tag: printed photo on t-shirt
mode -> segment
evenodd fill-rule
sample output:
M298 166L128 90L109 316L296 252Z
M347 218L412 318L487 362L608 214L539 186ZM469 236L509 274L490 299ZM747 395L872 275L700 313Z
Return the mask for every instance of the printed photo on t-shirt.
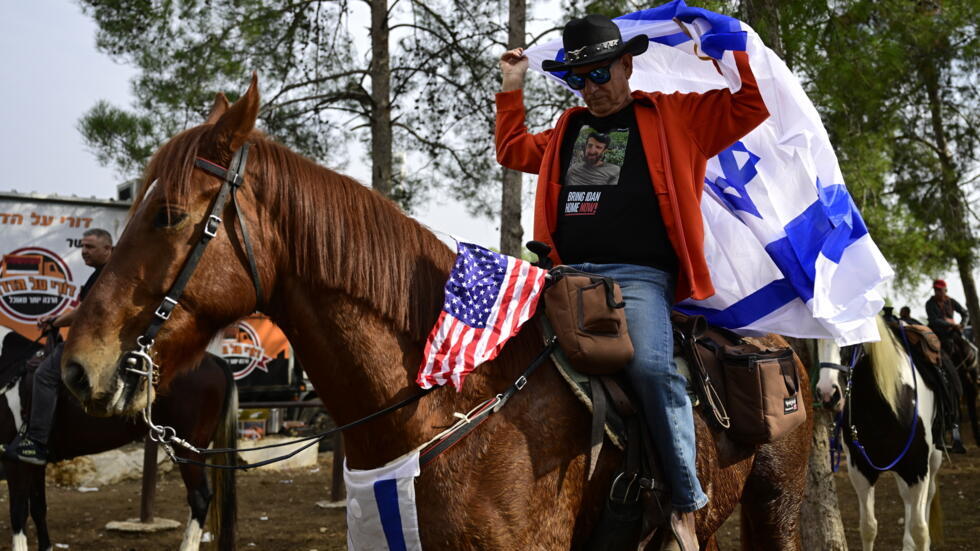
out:
M604 133L596 130L586 124L581 129L573 147L572 157L566 173L565 184L571 186L602 185L613 186L618 184L620 172L624 159L629 136L629 128L613 129Z

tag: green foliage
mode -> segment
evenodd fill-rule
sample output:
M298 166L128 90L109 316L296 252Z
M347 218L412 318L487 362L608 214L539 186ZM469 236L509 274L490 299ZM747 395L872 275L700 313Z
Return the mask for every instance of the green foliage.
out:
M784 43L797 62L795 69L801 74L831 136L846 181L869 226L869 230L897 272L899 285L913 286L922 275L948 268L951 259L964 254L972 255L977 243L972 228L976 221L967 207L975 190L971 173L976 173L978 108L976 23L980 9L974 1L946 0L942 5L902 0L848 0L840 2L784 2Z
M139 174L146 159L152 152L156 144L152 139L153 125L152 120L116 108L103 101L99 101L79 123L78 128L84 139L96 154L98 161L104 165L114 165L121 174Z
M137 103L127 110L97 104L81 121L87 143L98 152L100 160L110 160L127 177L132 177L157 144L184 129L204 121L217 91L225 91L232 100L244 87L252 70L258 72L265 102L260 113L260 125L277 139L317 160L344 161L342 146L347 137L346 129L326 115L329 110L355 111L365 103L365 91L359 86L364 72L349 68L353 61L350 38L341 22L344 14L339 3L279 4L237 0L153 0L82 0L83 10L98 24L97 47L119 61L136 66L140 72L132 84ZM143 121L142 135L138 137L123 127L100 122L110 110L117 119L130 118ZM128 143L127 147L106 147L119 142Z

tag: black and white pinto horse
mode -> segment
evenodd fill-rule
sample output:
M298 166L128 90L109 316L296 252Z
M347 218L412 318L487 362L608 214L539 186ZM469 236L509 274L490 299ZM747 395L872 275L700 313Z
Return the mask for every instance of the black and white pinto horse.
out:
M168 394L159 398L154 408L154 422L173 426L197 448L206 448L213 439L216 447L235 447L237 435L237 391L229 368L218 358L207 354L197 367L185 376L175 380ZM141 439L147 434L147 427L141 419L119 417L97 418L86 415L75 398L62 386L49 445L51 460L56 461L110 450ZM234 549L236 507L234 471L214 469L212 481L213 496L203 467L181 463L180 470L186 489L190 512L180 551L198 550L211 504L211 528L220 549ZM24 423L24 413L29 412L30 388L28 378L23 377L26 361L42 347L5 327L0 326L0 442L10 442ZM38 548L43 551L52 549L46 520L45 467L2 459L9 491L13 551L28 551L26 531L28 512L33 519L37 530ZM200 461L202 456L181 450L176 455Z
M864 551L872 551L877 531L877 522L874 512L874 486L883 472L892 470L905 507L903 551L928 551L931 541L929 519L938 517L940 503L936 495L936 479L943 455L933 437L932 426L938 412L935 393L912 366L904 348L881 319L877 317L881 341L862 345L863 353L852 367L850 398L845 400L849 368L840 365L851 366L855 346L840 350L831 340L819 340L820 372L818 394L826 407L833 407L840 417L850 480L858 497L862 546ZM918 364L926 359L913 350L912 361Z

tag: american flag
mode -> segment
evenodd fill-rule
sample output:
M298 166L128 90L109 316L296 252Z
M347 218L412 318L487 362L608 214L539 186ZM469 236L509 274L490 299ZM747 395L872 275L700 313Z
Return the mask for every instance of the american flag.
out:
M534 314L547 272L526 261L496 253L474 244L459 242L457 259L445 287L445 298L442 311L428 338L417 382L423 388L442 385L451 380L456 389L460 391L464 377L477 366L494 358L507 340L518 332L520 326Z

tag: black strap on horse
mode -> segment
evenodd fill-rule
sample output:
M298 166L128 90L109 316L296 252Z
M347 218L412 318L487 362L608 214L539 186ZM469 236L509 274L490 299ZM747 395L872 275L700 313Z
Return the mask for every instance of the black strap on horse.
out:
M458 422L423 446L420 451L420 466L424 466L457 443L483 423L489 416L503 408L516 393L524 389L530 376L549 356L558 343L553 338L531 363L527 369L503 392L481 403L468 413L462 416ZM196 450L201 455L213 455L246 452L295 445L302 442L307 442L302 446L281 456L246 465L217 465L195 460L173 456L170 457L175 463L195 465L210 468L228 470L246 470L270 464L290 458L332 435L351 429L411 404L439 387L432 387L367 416L339 427L314 435L287 442L242 450L227 448Z
M180 272L154 313L147 328L136 340L137 348L125 353L126 371L142 377L147 393L159 383L159 366L153 362L150 350L159 331L177 306L185 288L201 260L207 246L216 235L222 223L221 217L230 196L240 225L250 273L256 293L256 310L262 307L264 295L254 256L254 252L242 212L238 205L236 192L244 183L244 175L250 144L245 143L233 155L229 167L225 168L211 161L199 157L195 159L194 166L222 179L222 184L203 223L202 234L198 242L191 251ZM143 418L149 429L149 438L162 444L170 456L174 457L170 444L175 443L191 451L200 451L188 442L178 437L172 427L155 425L152 416L152 401L148 397L146 405L143 409Z
M491 415L499 411L518 392L526 386L528 378L550 355L557 345L557 340L552 338L524 372L502 393L486 401L464 416L452 427L437 437L420 451L420 466L424 466L457 443L479 426Z
M181 271L155 311L153 319L138 341L143 345L150 345L177 305L191 277L195 271L210 241L216 236L222 222L221 215L230 196L242 231L242 238L256 295L256 310L262 307L264 295L255 260L254 252L242 212L238 205L236 191L244 184L244 175L250 144L245 143L234 155L228 169L202 158L195 158L195 166L213 175L223 179L222 185L212 204L204 225L201 237L189 255Z
M188 464L211 468L227 470L245 470L262 466L288 459L308 448L337 433L346 431L414 403L438 387L433 387L386 407L360 419L324 432L296 439L291 441L245 449L227 448L199 449L195 451L200 455L206 456L247 452L295 445L302 442L306 442L306 444L284 455L254 463L246 465L216 465L190 459L174 456L170 458L177 464Z

